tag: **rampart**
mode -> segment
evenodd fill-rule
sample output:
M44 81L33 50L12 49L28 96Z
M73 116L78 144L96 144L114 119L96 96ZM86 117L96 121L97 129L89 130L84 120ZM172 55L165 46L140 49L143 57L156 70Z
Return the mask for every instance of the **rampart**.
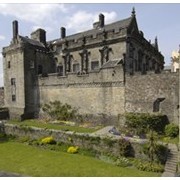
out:
M154 72L149 73L145 75L141 75L136 73L134 76L127 75L126 77L125 98L125 110L129 112L158 112L167 115L168 119L178 124L179 120L179 72L175 73L172 73L168 71L162 71L162 73L158 74L154 74Z

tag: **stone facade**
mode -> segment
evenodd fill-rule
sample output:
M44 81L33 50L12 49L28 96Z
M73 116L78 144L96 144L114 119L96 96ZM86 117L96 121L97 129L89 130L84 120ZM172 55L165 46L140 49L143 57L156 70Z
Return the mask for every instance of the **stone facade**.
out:
M90 117L95 120L107 117L111 123L120 121L119 117L127 111L131 111L137 108L142 112L147 111L147 107L135 107L135 104L129 104L135 94L128 89L133 89L134 83L137 82L135 89L138 91L138 85L145 87L138 92L143 95L143 90L147 88L146 80L151 79L151 85L153 90L159 88L153 81L160 78L160 74L163 70L164 64L164 58L159 51L158 46L157 37L153 44L145 39L142 31L139 31L136 19L134 8L129 18L109 24L105 25L105 18L103 14L99 14L99 21L93 24L93 29L77 34L66 36L66 30L63 26L60 31L61 37L55 40L50 41L46 41L46 33L43 29L39 29L31 34L31 38L20 36L18 33L18 21L13 21L13 37L10 45L3 48L5 93L5 106L9 108L10 114L10 118L21 117L21 119L38 117L41 105L50 101L59 100L78 108L80 113L86 117ZM168 98L167 90L174 80L174 76L170 74L166 84L162 86L161 90ZM148 98L148 103L153 103L154 99L161 98L157 95L148 94L144 101ZM178 106L176 101L170 105L173 109ZM152 112L152 105L149 104L148 112ZM178 98L176 92L172 98ZM163 79L156 82L164 83ZM135 98L142 98L141 95ZM163 114L168 111L162 111ZM170 114L170 117L175 117Z

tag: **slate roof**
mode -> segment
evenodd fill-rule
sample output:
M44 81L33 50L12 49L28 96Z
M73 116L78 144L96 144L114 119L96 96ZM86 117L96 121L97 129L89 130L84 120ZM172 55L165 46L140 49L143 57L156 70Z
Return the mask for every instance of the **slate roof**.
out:
M105 25L104 26L103 28L99 28L95 29L95 28L90 30L75 34L67 36L66 37L65 39L68 40L78 39L83 37L84 36L91 36L91 35L93 36L104 30L107 31L112 30L116 30L114 31L121 29L129 27L130 23L131 23L132 17L130 17L119 21L117 21L113 23ZM44 44L38 41L31 39L27 37L19 36L22 40L23 41L32 45L40 47L45 48ZM52 40L46 43L60 42L63 40L60 38L58 39Z
M45 45L42 43L38 41L31 39L27 37L19 36L20 38L23 42L31 44L31 45L40 47L45 48Z
M107 31L112 30L116 30L117 28L117 30L129 27L130 23L131 23L132 17L130 17L119 21L117 21L113 23L105 25L104 26L103 28L99 28L95 29L96 28L86 31L71 35L65 37L67 38L64 39L69 40L78 39L83 37L84 36L89 36L98 34L98 33L103 31L103 30ZM58 39L54 39L56 40L49 41L49 43L52 43L56 41L56 42L60 42L62 39L60 38Z

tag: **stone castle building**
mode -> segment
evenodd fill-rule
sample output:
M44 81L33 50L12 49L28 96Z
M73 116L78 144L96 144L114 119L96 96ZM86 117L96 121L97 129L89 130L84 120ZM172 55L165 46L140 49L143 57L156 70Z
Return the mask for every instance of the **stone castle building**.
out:
M91 120L106 119L109 123L120 122L122 115L126 112L159 112L166 115L170 121L178 122L179 94L178 83L178 73L172 73L163 71L164 63L164 58L158 48L158 41L156 37L153 44L145 39L143 32L139 30L136 18L135 10L133 9L131 16L125 19L109 24L105 24L105 18L103 14L99 14L99 21L93 24L93 28L87 31L67 36L65 27L60 27L60 37L51 41L46 41L46 30L39 29L32 33L30 38L19 35L18 30L18 21L13 21L13 37L9 46L3 48L4 79L5 101L5 106L9 108L10 118L20 118L24 119L38 117L41 105L50 101L60 100L63 103L67 103L79 109L80 113Z

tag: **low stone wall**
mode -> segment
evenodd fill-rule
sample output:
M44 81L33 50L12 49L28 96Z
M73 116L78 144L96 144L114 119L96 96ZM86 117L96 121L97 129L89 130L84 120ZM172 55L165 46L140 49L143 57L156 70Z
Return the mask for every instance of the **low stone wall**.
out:
M30 127L14 125L5 123L6 124L0 124L0 132L9 135L13 135L19 137L28 137L31 139L38 139L46 137L51 136L58 142L63 142L72 145L78 146L81 148L92 149L98 151L96 152L105 153L109 153L116 156L119 156L120 150L121 149L122 149L123 144L119 143L119 140L122 138L117 136L115 137L100 137L96 135L87 133L78 133L67 131L67 132L59 130L44 129L42 128ZM131 156L144 159L147 159L147 157L142 151L142 145L139 143L134 142L130 142L131 144L130 152Z

